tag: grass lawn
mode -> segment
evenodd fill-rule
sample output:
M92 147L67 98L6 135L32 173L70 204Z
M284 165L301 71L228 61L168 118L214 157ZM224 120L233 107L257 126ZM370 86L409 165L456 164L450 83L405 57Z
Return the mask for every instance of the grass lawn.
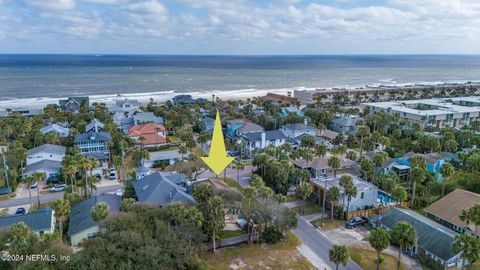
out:
M376 252L373 250L366 249L356 246L349 246L348 248L350 255L351 259L357 263L361 268L366 269L376 269L376 262L375 264L376 256ZM389 254L382 253L381 254L384 259L383 263L379 266L381 270L385 270L396 269L397 262L397 258ZM403 264L401 264L400 269L403 270L407 270L407 267Z
M221 240L222 239L224 239L239 236L243 235L246 233L242 230L241 229L237 230L225 230L220 233Z
M298 270L315 269L306 258L303 257L295 248L301 244L301 242L292 232L288 232L286 238L281 242L274 245L261 244L246 244L234 247L219 249L215 255L211 251L203 256L204 261L207 263L210 270L219 269L248 269L269 269L282 270L293 269Z
M317 219L310 222L313 225L318 228L320 228L324 230L331 230L340 227L344 226L345 222L344 220L333 219L333 222L330 218L326 218L324 219L323 220L323 227L321 227L321 219Z
M291 209L293 209L301 215L303 216L312 214L319 213L323 210L322 209L319 205L312 203L307 202L305 206L305 210L303 212L303 205L297 206L293 208Z
M172 142L173 143L177 142L181 142L180 138L174 135L171 135L167 136L167 138L168 142Z
M218 179L224 180L225 183L229 186L238 190L242 193L244 192L244 188L235 180L231 178L228 178L228 177L224 179L225 178L221 177Z

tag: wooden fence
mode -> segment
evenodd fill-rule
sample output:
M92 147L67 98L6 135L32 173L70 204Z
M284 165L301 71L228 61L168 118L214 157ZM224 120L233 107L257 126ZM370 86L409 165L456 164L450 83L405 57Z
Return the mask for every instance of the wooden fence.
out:
M216 241L216 249L221 248L238 245L243 243L250 242L258 242L259 238L259 232L255 232L251 234L252 235L247 234L239 236L223 239ZM208 244L208 250L212 250L213 248L213 242L212 242Z
M403 202L397 205L389 205L377 208L373 208L365 210L361 210L347 213L346 217L346 221L354 217L366 216L369 217L378 214L382 214L386 212L388 210L395 207L401 207L408 208L409 204L409 202Z

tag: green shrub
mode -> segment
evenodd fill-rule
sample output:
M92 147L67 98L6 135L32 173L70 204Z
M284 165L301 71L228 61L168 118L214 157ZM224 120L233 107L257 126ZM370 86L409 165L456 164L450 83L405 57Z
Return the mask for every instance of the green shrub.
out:
M279 242L284 239L284 235L282 232L278 231L271 227L269 227L263 232L262 236L262 240L267 243L272 244L274 244Z

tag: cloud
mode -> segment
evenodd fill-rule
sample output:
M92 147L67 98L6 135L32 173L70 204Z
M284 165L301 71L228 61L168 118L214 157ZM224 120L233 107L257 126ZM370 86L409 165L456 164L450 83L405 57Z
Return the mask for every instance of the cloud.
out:
M75 6L75 1L73 0L26 0L25 2L29 5L35 8L43 9L48 10L70 10L74 8Z

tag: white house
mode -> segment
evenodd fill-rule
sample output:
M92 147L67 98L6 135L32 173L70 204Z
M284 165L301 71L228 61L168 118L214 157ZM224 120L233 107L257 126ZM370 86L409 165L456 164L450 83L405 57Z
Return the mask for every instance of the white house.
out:
M353 182L357 189L357 196L352 198L349 205L348 212L352 212L363 209L368 208L374 207L377 201L378 191L378 187L369 182L364 181L358 178L359 177L352 176ZM312 178L310 181L314 188L313 193L319 198L319 202L322 203L323 201L323 197L329 189L335 186L340 190L340 203L345 199L345 204L347 204L348 199L345 195L344 189L339 184L339 180L342 175L337 175L337 177L322 177Z
M254 152L258 149L263 149L270 145L277 147L283 145L286 141L287 138L285 136L281 131L275 130L273 131L266 131L251 133L247 133L242 135L241 139L244 143L244 149L242 149L246 157L251 157Z
M49 123L48 125L40 129L40 131L42 134L46 134L51 132L56 134L60 137L64 138L69 136L69 134L70 130L67 128L54 123Z
M310 135L314 137L316 136L317 130L315 127L308 125L306 119L304 123L302 123L288 124L281 127L281 129L280 129L287 138L292 140L304 134L306 134Z
M27 177L32 175L37 172L44 173L47 181L57 180L61 170L62 166L62 162L65 155L66 147L62 146L49 144L46 144L41 146L31 149L27 152L26 166L23 172L23 177Z

